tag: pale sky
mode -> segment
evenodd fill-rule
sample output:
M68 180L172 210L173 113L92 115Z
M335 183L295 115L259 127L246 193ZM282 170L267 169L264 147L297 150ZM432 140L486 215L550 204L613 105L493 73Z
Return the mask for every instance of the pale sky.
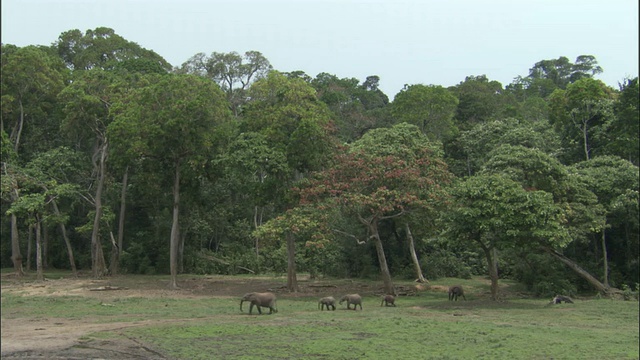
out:
M391 99L407 84L417 84L450 86L460 83L469 75L484 75L507 86L515 77L528 75L528 70L538 61L566 56L573 63L578 55L593 55L604 70L597 78L616 89L624 79L638 76L639 61L638 16L638 0L332 0L227 0L2 0L1 43L18 45L52 45L62 32L74 29L84 31L107 26L124 38L156 52L176 67L197 53L260 51L277 70L285 72L301 70L313 77L322 72L364 81L368 75L379 75L381 89Z

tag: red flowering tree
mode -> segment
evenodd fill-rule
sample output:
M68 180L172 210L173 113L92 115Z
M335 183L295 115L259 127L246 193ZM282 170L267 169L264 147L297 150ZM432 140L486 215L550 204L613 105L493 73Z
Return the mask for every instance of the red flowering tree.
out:
M451 176L438 151L414 125L400 124L388 129L377 129L371 131L335 158L334 166L326 170L315 173L299 191L301 204L339 211L340 216L355 219L365 227L367 235L365 241L372 240L375 246L386 293L395 293L378 228L380 221L387 219L401 217L417 211L434 210L447 199L446 185L451 181ZM337 233L347 234L340 229L332 229Z

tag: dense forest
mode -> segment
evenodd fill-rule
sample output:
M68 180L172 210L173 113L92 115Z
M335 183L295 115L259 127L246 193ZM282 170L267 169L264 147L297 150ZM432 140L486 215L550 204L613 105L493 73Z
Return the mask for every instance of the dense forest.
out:
M66 269L100 278L120 274L171 274L171 287L180 287L177 274L226 274L267 273L286 274L289 290L297 291L296 271L318 276L378 278L390 294L394 291L393 278L406 278L424 282L441 277L489 276L494 300L498 298L499 278L516 279L537 295L592 293L609 294L639 286L639 100L638 79L621 79L616 90L593 77L604 71L592 55L541 60L505 86L482 75L470 75L453 87L409 83L392 100L379 89L380 78L374 74L364 79L277 71L259 51L196 54L179 66L104 27L84 32L75 29L62 33L51 46L17 46L2 43L2 115L1 267L14 269L17 276L33 270L41 280L45 269Z

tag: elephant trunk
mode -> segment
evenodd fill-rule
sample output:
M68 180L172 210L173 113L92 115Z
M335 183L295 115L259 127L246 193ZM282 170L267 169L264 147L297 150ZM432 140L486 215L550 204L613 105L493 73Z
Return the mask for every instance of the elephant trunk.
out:
M244 300L241 300L240 305L240 310L242 313L242 307Z

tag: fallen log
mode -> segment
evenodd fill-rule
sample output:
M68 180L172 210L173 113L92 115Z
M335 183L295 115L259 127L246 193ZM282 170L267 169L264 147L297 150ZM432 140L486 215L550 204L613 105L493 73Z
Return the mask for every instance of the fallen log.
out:
M120 290L126 290L129 288L123 287L119 287L105 286L101 286L103 287L93 288L88 289L91 291L103 291Z

